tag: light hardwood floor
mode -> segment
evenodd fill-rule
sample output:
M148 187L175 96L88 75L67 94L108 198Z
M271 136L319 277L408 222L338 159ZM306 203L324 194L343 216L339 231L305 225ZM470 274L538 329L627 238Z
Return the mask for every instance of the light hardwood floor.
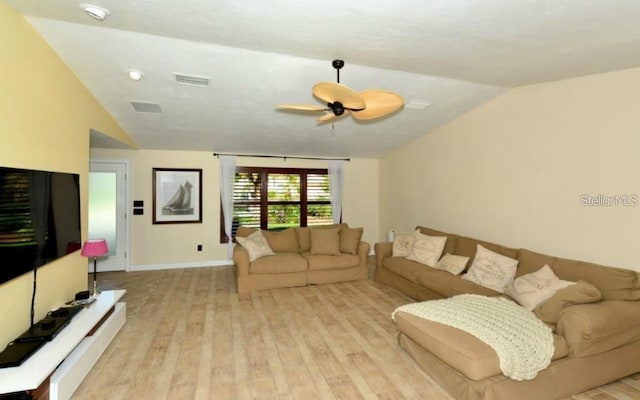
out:
M99 288L104 289L127 288L127 323L75 393L74 400L104 399L115 400L146 399L154 400L231 399L421 399L438 400L452 398L425 374L397 345L395 327L389 316L394 308L411 300L390 288L367 281L261 291L241 300L236 296L233 266L140 272L99 273ZM574 396L576 400L640 399L640 373L620 381Z

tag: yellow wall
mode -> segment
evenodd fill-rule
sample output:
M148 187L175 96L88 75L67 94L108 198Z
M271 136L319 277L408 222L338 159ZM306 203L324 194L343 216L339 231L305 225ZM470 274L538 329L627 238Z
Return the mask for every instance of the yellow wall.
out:
M383 157L380 162L380 197L381 233L393 228L406 230L420 224L518 247L525 247L550 254L636 269L640 269L637 247L640 239L640 206L583 206L581 196L614 195L640 196L640 68L562 81L516 88L398 150Z
M101 107L92 96L23 17L0 1L0 90L0 165L5 166L80 173L82 216L82 229L86 236L87 177L89 158L89 129L93 128L122 141L133 144L127 135ZM76 291L87 289L86 260L76 252L39 269L36 305L36 319L42 318L46 312L72 298ZM0 349L29 326L29 312L32 289L32 274L26 274L0 286Z
M169 264L192 263L198 264L209 261L222 261L227 259L226 245L220 243L220 207L219 160L210 152L164 151L149 150L120 150L92 149L92 158L130 160L131 176L132 200L143 200L145 205L144 216L131 216L131 269ZM203 224L152 224L152 168L194 168L203 170ZM363 239L373 244L378 236L378 159L353 159L345 165L345 191L343 201L343 220L353 227L364 227ZM237 161L237 166L257 166L327 168L327 161L273 159L240 157ZM197 252L197 244L203 244L203 252Z

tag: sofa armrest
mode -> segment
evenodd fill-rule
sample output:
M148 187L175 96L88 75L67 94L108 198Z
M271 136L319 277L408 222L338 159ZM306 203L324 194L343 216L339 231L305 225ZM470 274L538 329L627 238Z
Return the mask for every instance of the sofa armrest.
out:
M236 276L245 276L249 275L249 271L250 263L249 255L246 249L241 246L237 244L234 247L233 256L233 260L236 267Z
M366 267L368 264L368 258L370 249L370 245L369 243L364 241L360 241L358 247L358 251L357 253L359 257L360 261L360 265Z
M382 261L386 258L392 257L393 242L379 242L374 245L374 249L376 258L376 268L378 268L382 265Z
M559 334L565 337L571 355L579 357L599 354L627 344L640 340L640 301L602 301L597 303L575 305L568 307L560 312L556 329Z

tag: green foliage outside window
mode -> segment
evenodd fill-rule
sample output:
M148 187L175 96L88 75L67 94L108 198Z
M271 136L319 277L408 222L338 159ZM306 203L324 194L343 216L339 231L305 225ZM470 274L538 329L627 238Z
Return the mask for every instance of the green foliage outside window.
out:
M284 229L292 227L331 224L333 220L332 215L329 177L326 169L311 169L259 168L244 167L237 170L234 183L234 210L233 235L239 225L267 229Z

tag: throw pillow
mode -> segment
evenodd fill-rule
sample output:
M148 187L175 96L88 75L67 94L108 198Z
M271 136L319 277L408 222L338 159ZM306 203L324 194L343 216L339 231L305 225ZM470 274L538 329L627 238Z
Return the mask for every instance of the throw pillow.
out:
M353 228L343 227L340 232L340 252L345 253L356 255L358 250L358 248L363 232L363 228Z
M489 250L478 244L475 256L471 265L467 273L463 275L463 279L469 280L475 283L502 293L504 293L505 289L515 276L518 260L507 257Z
M263 231L263 234L269 245L274 252L292 252L297 253L299 250L298 236L294 228L289 228L287 229L281 230Z
M310 253L313 255L340 255L340 233L341 227L335 227L337 228L323 229L314 228L310 229Z
M440 237L430 236L415 230L413 244L410 255L406 257L408 260L412 260L430 266L435 266L437 263L441 255L447 240L447 236Z
M560 280L554 273L549 266L546 264L537 271L518 277L506 287L505 293L515 300L527 310L532 311L537 305L550 298L559 290L575 283L573 282Z
M576 283L559 290L550 298L538 306L533 310L536 316L543 321L549 323L557 323L559 314L563 309L572 305L591 303L600 301L602 297L601 292L592 284L583 280L581 280Z
M458 255L453 255L448 253L439 260L435 266L435 269L444 270L454 275L458 275L464 270L469 259L469 257L462 256Z
M397 257L406 257L411 254L411 250L413 246L414 236L414 232L394 232L394 238L392 246L392 256Z
M311 227L299 227L295 228L298 235L299 252L306 252L310 251L311 246L310 237L310 231L313 229L329 229L337 227L348 227L348 224L344 223L339 224L321 225L315 225Z
M255 232L261 229L256 228L252 228L240 225L237 229L236 233L236 237L246 237Z
M268 243L261 230L259 230L245 237L241 237L237 236L236 239L248 253L250 262L262 257L275 254L270 247Z

